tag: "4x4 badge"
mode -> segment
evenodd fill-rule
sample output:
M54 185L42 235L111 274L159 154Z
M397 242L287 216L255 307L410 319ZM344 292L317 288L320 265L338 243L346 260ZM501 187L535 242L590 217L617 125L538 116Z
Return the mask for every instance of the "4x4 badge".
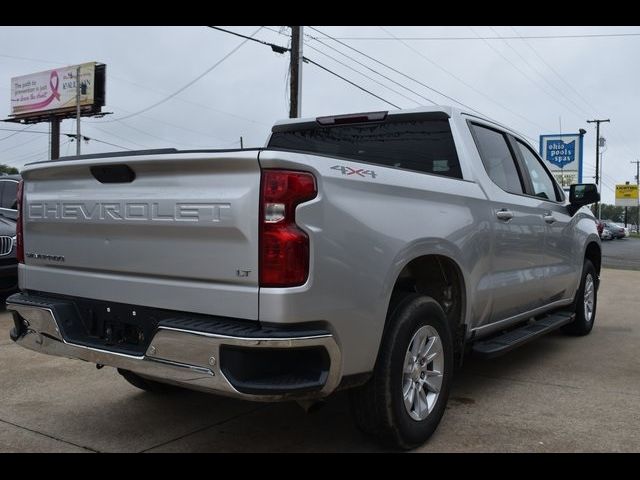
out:
M376 174L374 170L357 169L347 166L340 165L336 165L331 167L331 169L341 171L342 175L357 175L362 177L369 176L372 178L376 178Z

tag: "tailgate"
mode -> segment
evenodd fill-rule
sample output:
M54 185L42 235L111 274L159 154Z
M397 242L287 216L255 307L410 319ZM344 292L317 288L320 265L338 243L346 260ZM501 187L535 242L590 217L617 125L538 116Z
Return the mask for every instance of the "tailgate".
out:
M62 161L29 166L24 171L24 237L25 265L20 267L20 288L131 304L249 319L258 318L258 215L260 172L256 151L180 153ZM127 177L132 170L136 178Z

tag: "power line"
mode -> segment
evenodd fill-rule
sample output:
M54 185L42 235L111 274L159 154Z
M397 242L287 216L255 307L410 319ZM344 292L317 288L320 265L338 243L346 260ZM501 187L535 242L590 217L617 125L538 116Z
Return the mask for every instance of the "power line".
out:
M369 70L386 79L436 106L437 102L417 92L372 68L362 62L319 40L316 37L308 36L314 40L339 53L345 57L358 64L363 66ZM388 89L420 105L420 103L389 87L377 81L376 82ZM331 58L335 61L352 69L354 68L348 66L323 52L309 45L309 47Z
M327 72L337 77L376 98L394 107L399 109L400 107L383 98L348 79L312 60L307 57L303 57L303 62L310 63ZM273 49L274 46L281 50L277 53L283 53L290 50L290 49L256 39L250 39L258 43L269 46ZM221 31L245 38L245 41L251 40L242 35L231 31L216 27L209 27Z
M479 94L504 110L534 126L543 130L546 128L540 125L526 117L503 105L476 88L442 66L432 60L425 55L402 40L398 39L403 45L437 68L444 72L475 92ZM393 38L399 38L382 27L378 27Z
M414 78L409 76L398 70L386 64L343 42L339 40L329 36L316 28L310 26L308 27L319 33L328 37L365 57L405 77L440 95L453 101L458 104L463 106L483 116L483 114L477 110L445 94Z
M388 104L394 107L399 109L400 107L377 95L357 84L334 72L329 69L306 57L303 57L303 61L310 63L335 76L350 84L363 91Z
M410 41L435 41L458 40L489 40L512 39L555 39L588 38L624 37L635 37L640 36L640 33L632 32L626 32L615 34L588 34L566 35L551 35L545 36L541 35L494 37L496 36L476 37L454 37L450 36L426 37L422 36L398 37L398 39ZM331 37L327 35L326 37L320 37L318 38L327 39L332 38L342 40L364 40L368 41L375 40L387 41L392 39L387 37L367 36L369 37L357 36Z
M596 116L600 116L598 113L599 109L597 108L574 87L571 83L566 81L562 75L549 63L544 58L532 44L523 36L512 26L510 26L511 29L527 46L555 75L557 77L587 105L593 112L597 114ZM620 134L621 143L628 151L631 156L634 157L634 152L629 148L628 143L624 137ZM615 130L611 131L615 139Z
M21 129L0 128L0 131L7 131L16 132L18 133L23 132L28 129L34 126L36 124L30 124L28 128L22 129ZM49 132L39 131L30 131L26 133L32 133L49 134ZM4 137L7 138L9 137Z
M132 149L115 144L98 139L94 137L89 137L82 134L82 138L86 140L91 140L96 142L103 143L108 145L113 146L127 150L131 150ZM41 131L29 131L25 133L38 134L44 134L49 135L49 132ZM0 128L0 130L7 131L14 131L18 133L24 132L27 129L20 130L8 129L4 128ZM73 133L61 133L67 137L74 138L78 136ZM31 124L29 128L36 124ZM6 150L10 150L12 147ZM104 131L108 134L109 132Z
M528 66L548 85L560 94L560 98L564 99L565 98L575 106L585 115L589 116L591 112L589 112L583 108L566 95L553 84L533 65L510 44L506 39L502 39L504 44L506 45ZM491 26L488 27L500 38L500 34Z
M499 50L485 40L483 40L486 45L498 55L502 58L521 74L525 78L531 83L556 102L558 101L555 96L549 93L546 89L542 87L535 81L531 77L512 61ZM567 108L565 104L563 107L573 114L582 119L583 115L581 113L577 113L573 108ZM468 28L475 34L479 36L473 28L469 26Z
M83 135L81 135L82 139L82 140L89 141L93 141L109 145L118 148L126 150L132 150L132 149L122 146L101 140ZM67 134L62 134L72 139L69 141L78 141L77 137L79 136L77 134L69 133L65 133Z
M213 137L222 142L228 141L227 139L223 139L217 136L212 133L196 130L172 123L165 120L161 120L157 118L150 117L146 115L140 115L140 117L159 123L179 129L188 132L194 133L209 138ZM121 119L117 119L118 122L128 126ZM125 111L127 110L120 107L115 107ZM94 123L102 123L100 122L91 122Z
M523 40L523 42L548 68L552 72L571 90L583 101L591 108L593 109L595 114L598 109L593 106L590 102L577 91L573 85L565 80L552 65L545 60L543 56L539 54L538 50L529 42L527 41L527 37L521 35L515 28L511 26L511 30L515 32L519 39Z
M198 76L173 93L161 100L145 108L131 114L115 119L105 121L99 123L109 123L114 121L127 119L150 110L166 102L188 88L194 84L213 70L243 46L250 39L246 39L238 45L218 61ZM263 27L259 27L251 36L252 37L258 33Z
M252 123L253 123L265 126L271 126L262 122L251 119L237 114L214 108L204 104L178 97L174 97L175 100L204 109L210 110L219 113ZM136 86L147 91L157 92L157 93L165 96L168 92L159 89L137 83L123 78L110 75L109 78L110 78ZM120 109L120 107L113 107ZM146 118L152 118L143 116L142 116Z
M45 137L38 137L28 141L21 143L18 144L2 150L0 150L0 153L4 153L6 152L34 142Z
M126 128L134 130L148 136L162 141L167 143L167 139L153 134L129 124L124 121L117 122L120 123L126 127ZM200 148L209 148L209 146L205 146L182 142L171 141L171 143L175 143L191 147ZM238 142L237 139L234 143ZM206 134L200 134L204 136ZM192 131L198 133L200 132Z
M27 160L38 156L42 156L48 154L48 147L44 150L39 150L36 152L26 153L28 154L16 157L9 161L5 162L6 165L14 166ZM66 145L71 141L68 140L60 145L62 147Z
M178 97L173 97L178 101L195 106L200 108L214 111L218 113L265 126L271 126L262 122L247 118L237 114L218 109L199 103ZM109 74L107 76L108 79L126 83L136 86L147 91L153 91L165 96L168 93L148 85L143 85L121 77ZM0 54L0 57L4 57L22 60L25 60L37 63L42 63L54 65L64 65L69 63L67 62L60 62L36 58L13 56L15 55Z
M272 43L257 39L253 38L255 34L257 34L260 29L264 28L262 25L259 30L255 32L250 36L248 36L235 32L218 27L212 26L207 27L213 29L220 31L237 36L243 38L248 41L252 41L258 43L271 47L274 52L278 53L283 54L291 50L289 48L280 46Z
M93 124L88 125L92 128L96 129L112 137L117 138L133 145L135 145L142 148L147 149L151 148L151 147L137 143L126 138L113 133L103 129Z
M314 47L306 42L304 43L311 49L329 58L339 64L359 74L381 86L397 94L410 101L420 105L420 102L417 101L392 88L373 78L357 70L349 65Z
M313 30L330 38L340 44L381 65L388 69L393 71L404 77L417 83L430 90L435 92L480 115L494 121L491 117L482 112L459 101L454 98L449 96L410 76L393 67L392 67L369 55L343 42L328 35L316 28L308 26ZM535 138L522 134L531 141L536 142Z
M311 35L305 34L306 37L315 41L338 53L348 59L364 67L370 71L380 76L431 103L435 105L438 103L431 99L417 92L374 69L364 63L353 57L320 40L316 37ZM313 47L307 43L309 47L315 50L341 64L372 80L390 90L416 103L420 103L410 98L385 85L376 81L347 65L339 61L325 53ZM283 33L265 26L265 28L281 35L287 35Z
M15 132L4 137L0 138L0 141L5 140L19 134L20 133L24 132L34 126L36 124L32 124L22 129L10 129L0 128L0 130L7 131L11 131Z

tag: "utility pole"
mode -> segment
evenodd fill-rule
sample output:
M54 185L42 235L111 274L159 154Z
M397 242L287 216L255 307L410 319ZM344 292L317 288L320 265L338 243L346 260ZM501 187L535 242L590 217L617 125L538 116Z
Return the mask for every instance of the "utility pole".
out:
M637 208L637 212L636 225L637 231L640 235L640 160L635 160L637 161L632 161L629 163L635 163L636 165L636 182L638 190L639 196L638 194Z
M291 26L292 34L290 57L290 109L289 118L299 118L301 115L302 71L303 49L303 26Z
M76 113L77 121L76 144L76 155L81 156L81 119L80 96L81 89L80 84L80 66L78 66L76 70Z
M60 117L56 116L52 116L50 119L51 129L50 143L51 155L50 160L56 160L59 158L60 146Z
M608 119L600 120L602 119L596 119L594 120L587 120L587 123L596 123L597 127L596 134L596 162L595 167L596 173L595 178L595 182L598 186L600 190L599 175L599 157L600 135L599 133L600 123L607 122L611 121Z

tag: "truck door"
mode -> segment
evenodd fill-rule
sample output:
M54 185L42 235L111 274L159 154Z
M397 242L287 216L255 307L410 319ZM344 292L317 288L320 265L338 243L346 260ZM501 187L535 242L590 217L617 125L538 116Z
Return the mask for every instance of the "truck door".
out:
M491 271L487 273L485 284L492 294L492 311L489 322L492 323L506 320L544 305L546 292L544 281L543 249L545 238L545 223L539 208L540 201L526 194L525 181L511 141L506 133L492 127L473 122L471 128L487 178L483 183L489 198L489 219L492 226L493 236Z
M513 139L514 148L519 157L529 181L525 185L527 193L533 197L539 198L537 207L545 223L545 236L543 253L546 303L550 303L570 297L581 273L576 266L582 267L582 263L575 260L581 253L582 245L580 240L571 229L571 218L564 201L564 196L559 187L538 156L529 146L519 139Z

